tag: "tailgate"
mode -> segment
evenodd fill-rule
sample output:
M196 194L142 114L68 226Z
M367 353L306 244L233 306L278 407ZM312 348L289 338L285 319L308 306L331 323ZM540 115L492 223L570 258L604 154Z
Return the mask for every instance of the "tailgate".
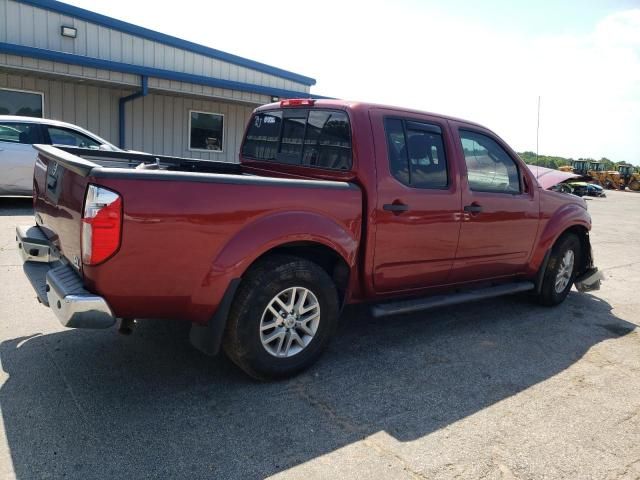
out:
M42 229L47 237L61 253L76 269L80 269L82 214L84 200L88 182L88 175L96 165L81 158L48 145L33 145L38 152L34 173L34 206L36 222Z

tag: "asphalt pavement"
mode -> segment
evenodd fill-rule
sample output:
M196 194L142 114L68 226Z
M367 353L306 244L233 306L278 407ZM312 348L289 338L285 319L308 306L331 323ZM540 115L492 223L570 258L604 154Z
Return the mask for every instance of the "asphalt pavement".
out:
M114 330L85 331L62 328L50 310L38 304L23 271L14 243L14 225L32 223L30 200L0 198L0 412L0 479L75 478L79 479L132 478L247 479L271 477L281 479L376 478L532 478L640 478L640 215L640 194L615 192L587 202L594 221L592 239L597 263L607 276L601 290L592 294L571 293L563 305L549 309L532 304L526 296L515 296L400 317L373 320L363 307L346 311L339 334L319 363L293 380L261 384L248 378L224 357L209 358L189 347L189 325L178 322L143 320L132 336L121 336Z

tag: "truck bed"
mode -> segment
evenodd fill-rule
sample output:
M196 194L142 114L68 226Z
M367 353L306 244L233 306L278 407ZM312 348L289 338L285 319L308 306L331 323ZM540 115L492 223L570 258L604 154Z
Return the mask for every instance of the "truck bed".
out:
M36 222L63 257L73 266L89 291L108 298L115 315L122 318L181 318L204 324L210 317L240 263L253 261L272 245L284 239L292 243L319 240L315 232L320 224L327 231L322 242L350 252L359 245L362 210L362 196L359 187L345 182L292 179L245 174L240 165L124 152L91 151L37 145L38 155L34 176ZM118 252L105 262L92 267L81 263L81 228L84 197L88 184L98 185L121 194L123 209L122 239Z

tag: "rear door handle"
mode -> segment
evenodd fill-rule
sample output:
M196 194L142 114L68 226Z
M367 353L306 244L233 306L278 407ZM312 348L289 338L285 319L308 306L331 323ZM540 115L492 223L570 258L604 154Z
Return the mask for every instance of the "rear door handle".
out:
M405 204L399 203L394 203L390 204L384 204L382 208L386 211L390 211L396 213L404 212L409 210L409 206Z
M464 206L464 210L465 212L474 214L481 213L483 209L480 205L474 204L470 204L472 205L468 205Z

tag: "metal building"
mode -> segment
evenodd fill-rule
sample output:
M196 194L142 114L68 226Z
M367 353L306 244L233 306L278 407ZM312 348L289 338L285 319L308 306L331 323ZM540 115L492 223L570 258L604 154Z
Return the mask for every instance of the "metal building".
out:
M47 0L0 0L0 114L43 116L79 125L124 148L169 155L236 162L244 128L253 107L281 98L308 97L314 79L176 38L57 1Z

